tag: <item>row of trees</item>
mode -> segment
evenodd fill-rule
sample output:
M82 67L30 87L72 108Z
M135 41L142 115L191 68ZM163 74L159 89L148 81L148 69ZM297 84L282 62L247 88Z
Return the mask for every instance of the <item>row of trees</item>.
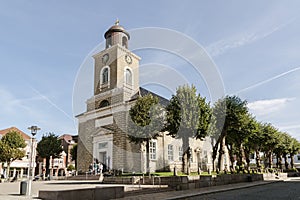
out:
M250 155L256 152L256 164L259 169L261 164L260 152L264 153L268 159L269 167L272 167L272 155L276 154L278 167L282 169L282 157L285 161L285 167L289 168L287 156L291 157L291 166L293 169L293 156L300 151L300 147L299 142L288 134L281 132L269 123L258 122L252 114L248 112L247 103L236 96L227 96L217 101L212 107L206 101L206 99L197 94L196 87L185 85L179 87L170 100L168 105L164 107L160 105L158 98L150 94L138 98L134 106L132 106L129 113L130 115L127 133L131 141L137 143L145 143L149 152L149 141L160 136L161 132L168 131L169 135L175 138L181 138L183 142L183 168L187 164L187 174L189 171L189 164L185 162L189 162L191 154L190 151L189 138L195 138L201 140L206 136L210 136L214 139L213 150L213 163L218 159L217 166L212 165L214 169L224 170L224 156L227 147L231 163L229 168L233 171L233 164L236 160L240 169L245 167L249 169L250 165Z

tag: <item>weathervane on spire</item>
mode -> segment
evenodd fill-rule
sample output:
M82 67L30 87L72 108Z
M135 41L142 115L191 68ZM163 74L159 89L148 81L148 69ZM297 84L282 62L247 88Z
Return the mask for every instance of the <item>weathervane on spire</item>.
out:
M115 23L115 25L119 25L119 20L118 17Z

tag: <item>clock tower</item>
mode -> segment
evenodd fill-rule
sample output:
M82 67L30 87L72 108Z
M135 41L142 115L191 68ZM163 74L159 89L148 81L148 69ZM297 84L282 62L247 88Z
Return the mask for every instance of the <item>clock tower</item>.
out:
M102 51L93 55L94 61L94 89L93 96L86 101L87 105L87 111L77 116L79 124L78 132L79 136L78 147L78 170L84 172L88 171L90 165L96 162L100 162L109 169L116 169L140 171L139 165L134 161L134 157L138 156L134 152L138 154L140 147L129 142L126 133L128 112L134 100L139 92L139 62L140 58L128 49L128 42L130 39L130 34L120 25L118 19L114 25L107 30L104 35L106 42L105 49Z

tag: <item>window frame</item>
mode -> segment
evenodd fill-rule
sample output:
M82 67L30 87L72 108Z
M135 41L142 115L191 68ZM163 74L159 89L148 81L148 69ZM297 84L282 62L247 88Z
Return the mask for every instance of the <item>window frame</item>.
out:
M126 85L133 86L133 74L132 70L128 67L125 67L124 72L124 82ZM131 80L126 79L129 78L127 76L127 72L131 73L130 74L130 78Z
M149 142L149 159L152 160L157 160L157 141L153 140L152 140L150 141Z
M170 161L174 161L174 146L172 144L168 144L168 160Z

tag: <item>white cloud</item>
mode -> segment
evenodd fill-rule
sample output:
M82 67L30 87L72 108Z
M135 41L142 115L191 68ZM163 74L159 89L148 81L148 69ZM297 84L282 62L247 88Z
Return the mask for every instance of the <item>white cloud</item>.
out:
M280 110L285 107L288 103L294 100L296 98L282 98L278 99L262 100L261 100L249 103L248 106L250 112L258 116L266 115Z

